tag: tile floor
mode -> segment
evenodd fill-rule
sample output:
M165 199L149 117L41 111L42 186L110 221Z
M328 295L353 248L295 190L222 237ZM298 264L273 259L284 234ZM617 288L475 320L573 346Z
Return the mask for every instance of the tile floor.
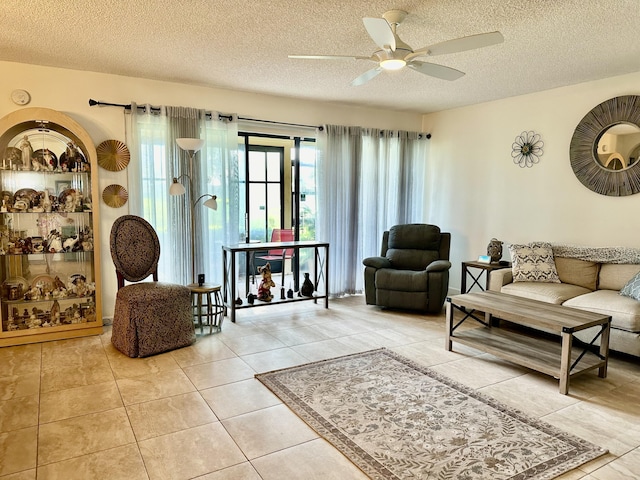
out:
M364 305L362 296L332 300L329 310L309 302L239 311L236 325L226 320L220 334L199 336L194 346L144 359L130 359L111 347L109 328L100 336L0 349L0 480L103 479L115 480L160 479L254 480L261 479L366 479L359 470L317 435L254 378L253 374L384 346L537 417L609 449L609 454L565 475L561 479L640 479L640 361L612 357L607 379L599 379L594 372L572 380L569 396L559 395L557 381L478 352L454 346L455 353L444 350L444 315L428 316L385 311Z

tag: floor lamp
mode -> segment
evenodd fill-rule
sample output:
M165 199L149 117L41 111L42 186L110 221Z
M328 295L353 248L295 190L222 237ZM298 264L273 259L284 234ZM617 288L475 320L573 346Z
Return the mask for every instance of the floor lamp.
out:
M169 191L172 196L185 195L185 187L178 181L185 176L189 183L189 194L191 197L188 201L191 217L191 251L192 259L191 266L192 282L197 284L195 261L195 237L196 233L195 224L195 208L200 199L207 198L202 205L217 211L217 196L210 194L204 194L193 200L194 191L193 186L193 166L195 154L204 146L204 140L192 138L177 138L176 143L181 149L187 151L189 158L189 173L180 175L173 178Z

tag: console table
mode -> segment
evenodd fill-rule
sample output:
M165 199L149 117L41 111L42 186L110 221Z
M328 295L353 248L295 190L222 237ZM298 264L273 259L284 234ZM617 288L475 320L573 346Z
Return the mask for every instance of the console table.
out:
M230 321L235 322L236 310L255 307L302 301L313 300L316 304L319 299L324 299L325 308L328 308L329 284L329 243L313 241L293 241L287 242L243 243L223 246L223 301L226 315L229 311ZM246 254L247 266L250 262L249 257L257 251L272 250L280 250L294 249L294 255L298 256L300 249L314 249L314 270L313 275L314 295L310 297L301 296L282 299L276 296L269 302L264 302L257 300L252 304L248 303L246 297L241 304L235 304L238 293L236 281L237 275L237 258L239 254ZM245 277L245 292L249 292L249 275Z

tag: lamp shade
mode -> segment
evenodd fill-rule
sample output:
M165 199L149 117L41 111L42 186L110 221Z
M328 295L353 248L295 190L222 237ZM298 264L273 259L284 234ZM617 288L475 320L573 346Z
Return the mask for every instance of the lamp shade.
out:
M176 138L176 142L179 147L184 150L189 151L196 152L202 149L204 143L204 139L190 138Z
M203 205L211 209L216 210L217 210L217 197L214 195L205 201Z
M185 188L182 184L178 182L177 178L174 177L171 185L169 190L169 194L173 196L182 195L186 192Z

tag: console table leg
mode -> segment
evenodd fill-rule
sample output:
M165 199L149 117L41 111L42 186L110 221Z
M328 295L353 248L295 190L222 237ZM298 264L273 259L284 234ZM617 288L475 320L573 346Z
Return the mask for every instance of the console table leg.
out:
M453 324L453 310L450 299L447 297L446 306L446 323L445 327L446 331L445 338L445 349L450 352L452 349L451 331Z
M559 392L564 395L568 394L570 374L572 343L573 337L572 333L562 332L561 336L562 338L561 367L560 366Z

